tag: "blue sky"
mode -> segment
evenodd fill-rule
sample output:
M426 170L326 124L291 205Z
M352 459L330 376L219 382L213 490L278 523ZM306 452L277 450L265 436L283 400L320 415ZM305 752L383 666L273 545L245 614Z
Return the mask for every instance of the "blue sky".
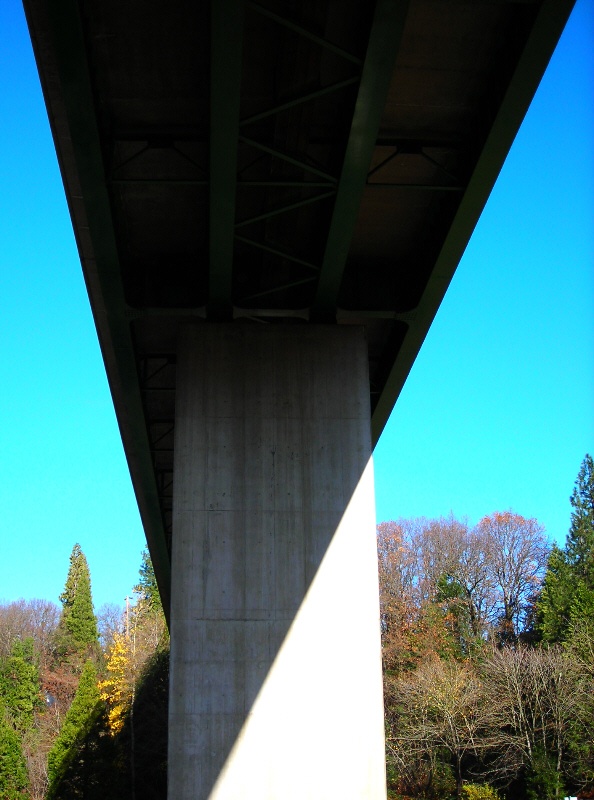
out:
M485 514L510 508L543 523L551 537L563 542L569 522L569 498L583 455L594 452L594 163L593 159L594 123L594 0L580 0L378 447L375 456L378 521L405 516L456 514L475 522ZM136 581L144 540L102 364L22 11L16 0L0 3L0 26L4 40L0 56L0 353L2 367L0 502L2 510L0 541L0 599L43 597L56 601L63 587L72 546L79 541L91 567L95 604L122 603Z
M594 53L594 0L578 0L575 8L481 218L375 452L377 520L400 516L467 516L472 524L493 511L510 509L539 520L551 538L563 543L569 526L571 508L569 498L584 454L594 454Z

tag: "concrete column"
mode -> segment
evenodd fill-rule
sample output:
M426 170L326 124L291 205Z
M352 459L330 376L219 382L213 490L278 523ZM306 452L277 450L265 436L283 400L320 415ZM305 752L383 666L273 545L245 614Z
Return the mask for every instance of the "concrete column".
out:
M185 328L179 344L175 441L169 774L169 797L176 800L379 800L386 797L373 478L370 441L367 351L362 329L324 326L202 325Z

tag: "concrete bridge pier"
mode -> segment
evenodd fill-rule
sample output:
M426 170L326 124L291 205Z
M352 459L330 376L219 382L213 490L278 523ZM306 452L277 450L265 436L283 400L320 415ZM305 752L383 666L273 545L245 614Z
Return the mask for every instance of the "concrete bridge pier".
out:
M177 370L171 652L169 797L178 800L375 800L386 798L373 476L371 454L367 349L362 329L331 326L237 325L190 325L180 336Z

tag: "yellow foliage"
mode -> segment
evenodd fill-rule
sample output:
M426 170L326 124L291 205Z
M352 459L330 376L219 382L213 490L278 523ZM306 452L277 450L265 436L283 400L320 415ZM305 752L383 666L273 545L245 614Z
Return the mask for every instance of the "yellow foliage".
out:
M500 800L499 795L495 789L488 784L465 784L462 788L462 794L463 800Z
M109 652L106 668L107 675L105 679L99 683L99 690L102 698L108 705L108 723L111 735L115 735L122 729L126 714L131 705L134 685L133 680L133 661L129 643L123 635L116 634Z

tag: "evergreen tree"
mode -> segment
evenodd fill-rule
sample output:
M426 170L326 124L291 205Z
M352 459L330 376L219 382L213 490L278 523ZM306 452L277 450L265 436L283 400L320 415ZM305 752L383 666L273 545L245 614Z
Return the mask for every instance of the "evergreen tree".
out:
M17 732L22 735L33 726L35 708L40 707L40 683L38 666L34 663L34 641L29 637L23 641L19 640L14 641L10 656L0 661L0 701L8 718Z
M60 783L84 742L101 711L102 707L98 686L97 671L92 661L88 660L83 667L78 688L72 703L65 717L59 734L53 746L48 755L48 776L49 784L47 800L58 797Z
M566 641L574 620L586 617L594 618L594 463L591 455L586 455L582 463L570 501L572 506L571 523L564 550L554 547L549 557L547 569L538 606L539 627L544 641L552 643Z
M571 516L571 524L566 545L567 558L572 568L574 575L582 581L588 589L594 589L594 463L591 455L586 455L581 466L573 493L570 499L573 510Z
M0 702L0 797L4 800L24 800L28 797L27 790L29 784L26 763L22 750L20 740L18 735L7 720Z
M162 604L151 558L147 548L142 551L142 560L139 572L140 578L139 582L134 588L134 592L138 594L139 598L139 602L143 603L149 610L162 612Z
M86 558L79 544L75 544L71 553L69 570L64 590L59 598L63 607L57 634L57 647L59 654L62 658L72 655L84 658L96 652L98 648L98 634L97 621L93 609L90 574Z
M573 580L570 567L565 552L555 545L550 554L539 600L537 604L538 628L544 641L550 643L558 643L562 641L569 626L573 593Z
M137 603L127 616L126 630L134 643L132 649L135 675L139 675L139 670L147 659L160 647L167 646L168 640L168 635L164 612L151 559L147 549L142 552L142 561L139 571L140 579L138 584L134 587L134 591L138 598Z

